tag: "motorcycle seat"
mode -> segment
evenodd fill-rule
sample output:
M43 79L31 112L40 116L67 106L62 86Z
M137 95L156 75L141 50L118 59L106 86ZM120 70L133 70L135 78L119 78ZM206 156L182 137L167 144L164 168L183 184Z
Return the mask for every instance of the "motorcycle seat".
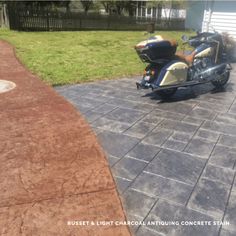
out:
M191 54L187 55L182 52L176 52L175 57L175 59L178 59L187 63L189 66L193 64L191 63L193 63L196 52L194 50Z
M167 39L165 40L169 41L172 47L177 47L178 45L177 41L172 39Z

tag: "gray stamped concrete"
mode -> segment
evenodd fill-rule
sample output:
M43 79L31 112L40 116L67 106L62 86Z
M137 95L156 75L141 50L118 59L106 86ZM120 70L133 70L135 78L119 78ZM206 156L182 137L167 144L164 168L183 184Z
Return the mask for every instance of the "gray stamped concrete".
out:
M146 90L138 92L135 87L135 81L141 78L129 78L68 86L56 87L55 90L75 106L91 124L101 144L106 152L109 163L125 208L128 220L144 222L146 224L130 226L134 235L141 236L163 235L174 236L227 236L236 235L236 181L235 177L236 165L236 66L234 66L229 83L224 90L217 91L209 84L179 90L169 101L162 101L156 94ZM210 225L191 225L191 222L201 222L199 221L211 222ZM225 221L222 226L215 221ZM151 222L157 222L154 226Z

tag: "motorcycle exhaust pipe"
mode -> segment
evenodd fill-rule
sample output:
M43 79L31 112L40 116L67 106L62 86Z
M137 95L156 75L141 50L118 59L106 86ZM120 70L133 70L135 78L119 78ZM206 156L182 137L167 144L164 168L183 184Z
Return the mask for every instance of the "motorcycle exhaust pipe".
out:
M225 72L225 68L227 67L227 63L224 63L217 65L213 67L207 69L197 75L199 77L201 78L199 79L205 79L211 76L213 76L217 75L216 72L223 70L224 70L223 73Z

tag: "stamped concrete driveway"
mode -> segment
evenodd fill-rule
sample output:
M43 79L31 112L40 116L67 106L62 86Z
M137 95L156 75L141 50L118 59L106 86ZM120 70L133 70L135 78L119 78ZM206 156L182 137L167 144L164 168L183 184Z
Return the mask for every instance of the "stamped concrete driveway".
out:
M81 111L91 124L106 152L129 220L144 221L209 221L220 220L229 221L230 225L188 226L155 225L137 226L132 227L134 234L138 236L142 235L209 236L218 235L223 236L236 235L236 182L235 178L236 160L236 67L232 72L230 81L224 91L215 91L211 85L198 86L179 90L169 102L162 102L159 97L150 91L137 91L134 82L139 78L104 81L79 85L57 87L55 89Z

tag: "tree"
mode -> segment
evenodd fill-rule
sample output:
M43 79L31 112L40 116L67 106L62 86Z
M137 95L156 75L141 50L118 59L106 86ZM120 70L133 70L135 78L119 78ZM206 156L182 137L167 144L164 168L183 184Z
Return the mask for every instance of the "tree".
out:
M7 1L7 3L9 6L16 7L20 7L24 8L25 7L29 7L40 10L41 9L53 9L55 7L65 7L68 12L70 10L69 6L70 2L70 0L61 0L59 1Z
M136 9L136 1L129 0L127 1L123 1L112 0L108 1L101 1L101 3L104 8L106 12L106 13L111 14L124 15L126 11L127 12L129 16L133 16Z
M129 0L131 1L126 1L126 5L125 8L128 13L129 16L134 16L136 10L137 4L137 2L135 1Z
M2 26L7 27L9 27L9 17L7 13L7 8L6 1L0 1L0 7L2 10Z
M114 9L116 14L121 15L122 15L123 12L126 5L126 2L124 1L114 1L114 3L115 9Z
M115 1L114 0L112 1L101 1L101 4L104 8L106 13L111 14L112 14L113 11L115 7Z
M93 6L93 0L80 0L80 1L85 12L87 15L88 10Z
M150 2L148 2L148 6L151 7L157 7L159 9L163 10L165 19L166 19L166 23L169 27L170 24L172 15L174 10L177 9L182 9L186 8L186 4L187 4L185 0L168 0L164 1L154 0Z

